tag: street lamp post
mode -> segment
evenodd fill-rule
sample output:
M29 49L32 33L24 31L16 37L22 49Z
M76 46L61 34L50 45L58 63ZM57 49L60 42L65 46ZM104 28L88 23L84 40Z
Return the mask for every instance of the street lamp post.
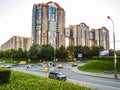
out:
M111 20L112 24L113 24L113 40L114 52L114 78L118 78L117 74L116 65L117 63L115 51L115 34L114 27L114 23L112 19L109 17L111 16L107 16L108 19Z

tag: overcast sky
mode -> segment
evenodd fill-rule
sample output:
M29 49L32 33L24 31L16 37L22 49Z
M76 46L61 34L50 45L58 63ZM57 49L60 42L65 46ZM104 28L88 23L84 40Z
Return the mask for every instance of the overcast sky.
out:
M119 49L120 51L120 0L0 0L0 32L1 30L0 37L0 45L4 43L8 40L13 36L15 35L22 36L31 37L32 17L32 8L34 4L42 3L46 3L49 1L57 2L66 12L66 26L67 28L70 24L73 25L79 24L82 22L86 23L90 28L90 29L94 28L95 29L100 28L103 26L105 26L110 32L110 48L113 48L113 27L112 22L108 19L107 18L109 15L114 22L115 29L114 27L116 38L116 49Z

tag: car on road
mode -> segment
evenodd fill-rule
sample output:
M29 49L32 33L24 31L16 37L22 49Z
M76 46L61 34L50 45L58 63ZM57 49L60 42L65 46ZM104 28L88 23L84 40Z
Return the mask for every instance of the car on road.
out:
M8 64L2 64L4 65L0 65L1 68L12 68L12 65Z
M60 80L66 81L67 79L66 74L65 76L62 72L58 71L51 71L50 73L49 71L48 78Z
M77 65L74 61L72 64L72 67L76 67Z
M63 64L58 64L57 68L63 68Z

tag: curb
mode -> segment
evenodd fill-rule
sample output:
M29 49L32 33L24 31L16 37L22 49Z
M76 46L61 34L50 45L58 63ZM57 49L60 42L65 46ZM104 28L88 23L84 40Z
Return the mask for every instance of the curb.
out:
M120 80L120 75L118 75L118 78L114 78L114 74L110 74L98 73L93 73L81 71L76 68L78 67L72 67L71 70L76 73L79 73L84 75L97 77L106 78L113 79Z

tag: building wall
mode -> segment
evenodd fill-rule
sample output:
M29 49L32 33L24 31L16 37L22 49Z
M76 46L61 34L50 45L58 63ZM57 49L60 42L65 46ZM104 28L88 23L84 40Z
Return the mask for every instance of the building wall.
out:
M18 50L20 48L23 50L27 50L28 51L31 45L31 38L29 37L15 36L13 36L13 37L8 40L8 41L1 45L1 50L3 51L9 49L13 49Z
M40 45L46 44L44 45L48 44L53 45L51 46L56 47L65 46L65 35L64 31L65 27L65 13L64 9L60 7L57 3L53 2L49 2L45 4L44 3L36 4L34 4L32 12L32 43L36 43Z

